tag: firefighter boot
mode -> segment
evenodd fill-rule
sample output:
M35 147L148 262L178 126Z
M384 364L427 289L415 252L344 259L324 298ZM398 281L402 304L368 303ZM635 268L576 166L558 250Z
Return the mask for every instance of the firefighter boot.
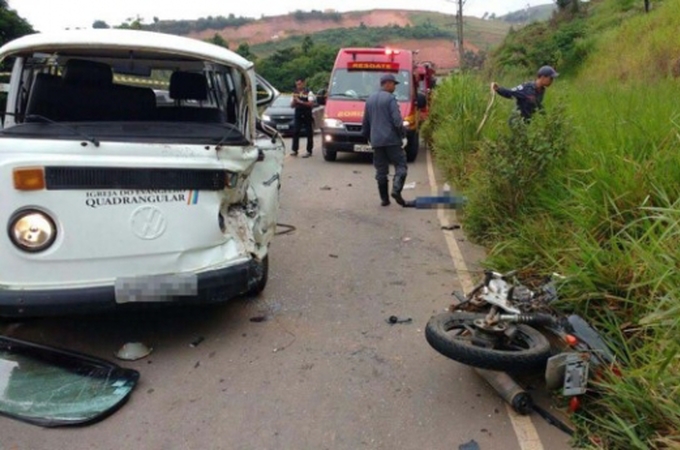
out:
M394 175L393 186L391 195L399 205L403 207L407 205L401 194L403 188L406 176L404 175Z
M387 180L379 182L378 183L378 187L381 200L381 206L386 206L390 205L389 194L388 196L389 189Z

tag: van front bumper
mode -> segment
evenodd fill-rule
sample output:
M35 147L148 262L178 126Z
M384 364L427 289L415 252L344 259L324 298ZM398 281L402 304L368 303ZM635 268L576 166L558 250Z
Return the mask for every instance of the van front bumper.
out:
M197 274L197 295L171 297L168 301L143 303L144 302L117 303L114 285L60 289L30 290L0 289L0 317L31 317L54 316L77 314L91 314L144 305L195 304L204 304L225 301L246 293L261 272L259 263L251 260L242 263Z

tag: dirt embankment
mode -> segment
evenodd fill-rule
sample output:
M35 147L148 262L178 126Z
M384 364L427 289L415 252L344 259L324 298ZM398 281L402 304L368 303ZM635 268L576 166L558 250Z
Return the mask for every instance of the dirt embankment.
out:
M296 20L294 15L276 16L270 17L247 24L237 28L227 28L220 30L208 30L198 33L192 33L190 37L201 39L211 38L216 32L229 42L231 48L236 48L240 43L247 42L249 46L302 34L311 34L330 29L359 27L362 23L368 27L383 27L393 25L405 26L412 25L407 12L403 11L375 10L376 11L358 12L343 14L340 21L326 20L308 20L300 21Z
M198 33L194 33L190 36L199 39L209 39L216 33L222 36L229 44L232 49L236 49L240 43L247 43L252 46L258 44L287 38L295 35L310 34L330 29L359 27L362 23L368 27L382 27L396 25L403 27L416 25L411 21L410 15L413 11L385 10L375 10L362 12L353 12L342 14L339 21L314 19L298 21L293 14L281 16L268 17L236 28L227 28L220 30L208 30ZM430 61L435 63L438 69L448 70L459 67L458 52L453 40L443 39L412 40L396 40L385 42L376 42L376 45L393 46L411 50L418 50L416 61ZM479 50L471 44L466 43L465 48L475 52Z

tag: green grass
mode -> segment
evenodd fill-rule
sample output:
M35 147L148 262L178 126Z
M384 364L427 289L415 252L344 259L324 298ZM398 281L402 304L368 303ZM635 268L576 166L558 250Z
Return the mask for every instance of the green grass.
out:
M425 136L433 142L436 161L444 168L450 180L470 201L460 216L469 238L488 246L489 256L483 265L501 270L527 268L544 273L556 271L568 276L562 288L563 308L583 314L611 340L622 374L605 376L596 386L597 394L589 398L583 411L574 418L579 427L576 443L586 447L615 449L680 448L680 218L680 85L672 68L680 49L674 19L680 16L680 0L666 0L649 14L642 14L637 1L610 0L593 3L587 28L601 31L587 36L592 52L575 76L559 78L545 95L546 117L539 116L526 129L512 133L507 121L513 102L497 97L480 136L475 133L488 103L488 79L466 75L451 78L439 86ZM509 87L532 77L516 70L500 75L499 82Z

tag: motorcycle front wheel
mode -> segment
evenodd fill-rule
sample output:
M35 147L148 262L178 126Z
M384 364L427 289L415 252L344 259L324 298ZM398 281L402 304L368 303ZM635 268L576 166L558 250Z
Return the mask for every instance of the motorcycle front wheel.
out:
M480 346L473 337L480 332L475 325L475 320L485 318L484 314L471 313L457 311L438 314L434 316L428 321L425 332L426 338L430 346L446 357L467 365L484 369L511 372L521 372L534 370L539 368L546 363L551 353L550 343L546 337L534 328L526 325L516 325L516 332L511 339L500 339L499 344L493 347Z

